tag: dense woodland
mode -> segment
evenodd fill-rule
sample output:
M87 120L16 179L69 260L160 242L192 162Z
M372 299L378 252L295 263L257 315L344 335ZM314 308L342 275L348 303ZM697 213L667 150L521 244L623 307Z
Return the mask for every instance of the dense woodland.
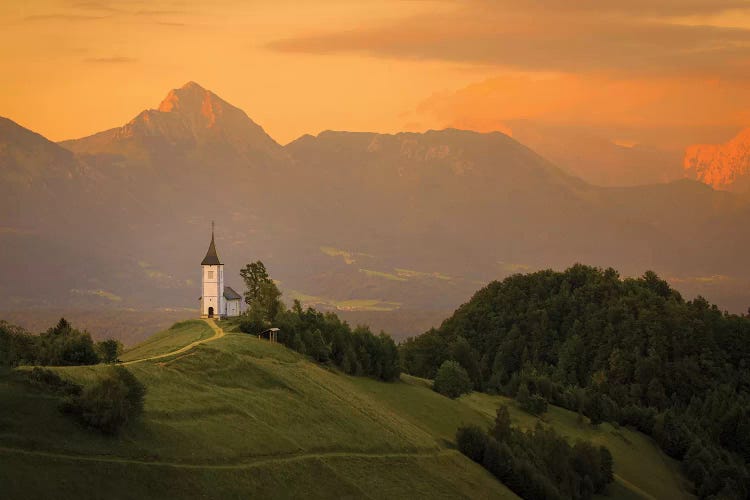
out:
M377 336L366 326L358 326L353 329L333 312L321 312L309 307L304 309L299 301L295 300L292 308L288 310L280 300L281 294L262 263L258 261L246 266L240 273L246 285L245 298L248 310L240 326L242 331L256 335L272 325L279 328L278 341L291 349L311 357L321 363L332 363L348 374L366 376L385 381L396 380L400 373L400 362L397 346L390 336L382 332Z
M116 361L118 356L122 353L123 347L119 341L110 339L95 343L88 332L75 329L69 322L62 317L57 325L38 335L33 335L21 328L0 320L0 366L35 365L58 366L83 365L91 365L103 362L111 363Z
M606 447L593 445L579 440L572 446L552 428L543 426L539 422L533 430L523 431L513 428L507 407L499 406L494 425L488 432L476 426L466 426L458 429L456 439L459 450L473 460L483 466L521 497L530 500L549 500L562 499L589 500L597 493L604 493L607 485L613 481L613 457Z
M433 378L444 361L455 360L465 368L475 389L517 397L520 391L586 415L593 425L606 420L632 426L653 437L667 454L681 460L700 497L747 498L750 491L748 464L750 452L750 317L724 313L701 297L688 302L652 271L637 279L621 279L615 270L576 265L563 272L543 271L527 275L518 275L487 285L440 326L403 343L400 348L403 370L417 376Z
M291 349L311 357L318 362L334 364L347 374L365 376L386 381L396 380L400 373L398 349L392 338L385 333L373 334L367 326L358 326L352 329L346 322L340 320L335 313L318 311L312 308L303 309L299 301L295 301L291 311L283 308L276 314L272 324L281 329L278 333L278 341ZM256 334L262 331L267 325L251 320L242 321L240 328L247 333Z

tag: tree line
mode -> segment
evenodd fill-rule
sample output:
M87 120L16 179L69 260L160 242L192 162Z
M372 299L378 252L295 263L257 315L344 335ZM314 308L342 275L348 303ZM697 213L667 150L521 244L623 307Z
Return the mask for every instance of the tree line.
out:
M522 498L533 500L550 500L561 499L588 500L598 493L602 493L613 480L613 459L610 451L604 446L596 446L580 440L571 445L551 427L544 427L539 422L533 430L523 431L512 427L508 408L502 405L498 408L493 427L487 432L475 425L463 426L456 431L457 448L465 455L481 465Z
M747 464L750 459L750 317L725 313L701 297L687 301L652 271L639 278L622 279L615 270L576 265L563 272L543 271L526 275L515 275L481 289L438 328L402 343L400 351L404 372L433 379L444 361L453 360L464 368L474 389L514 397L531 412L544 410L541 400L576 411L589 418L593 425L606 420L628 425L652 436L666 453L682 461L685 474L693 481L699 497L747 498L750 493L750 477Z
M289 348L306 355L321 363L335 365L347 374L365 376L386 381L398 379L400 372L400 361L397 346L391 337L383 332L377 335L366 326L352 327L332 312L320 312L311 307L303 308L299 301L295 300L291 309L287 309L281 300L281 293L271 278L262 262L258 261L245 266L240 273L247 288L244 294L247 310L239 327L244 333L259 334L272 326L280 329L277 338L279 342Z
M67 320L61 318L55 326L37 335L33 335L22 328L0 320L0 366L36 365L53 366L92 365L102 362L109 363L114 363L122 352L123 346L118 340L110 339L99 342L94 342L89 332L76 330Z

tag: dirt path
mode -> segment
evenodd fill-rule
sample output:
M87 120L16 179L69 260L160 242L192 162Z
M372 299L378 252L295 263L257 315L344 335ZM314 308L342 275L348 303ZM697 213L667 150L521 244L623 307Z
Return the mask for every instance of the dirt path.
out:
M210 327L214 331L214 335L211 337L206 339L202 339L191 343L179 349L166 353L158 355L120 363L122 365L129 365L146 361L160 359L183 353L188 351L200 344L210 342L219 339L225 335L223 329L218 326L213 319L203 319Z
M230 464L195 464L175 462L142 460L110 456L102 456L80 455L29 450L0 446L0 453L17 454L28 456L37 456L46 458L92 462L126 464L192 469L241 469L265 466L277 463L283 463L319 459L324 460L330 458L404 458L435 457L459 454L456 450L445 449L441 450L430 450L411 452L371 453L365 452L333 452L301 453L271 456L264 456L249 460Z

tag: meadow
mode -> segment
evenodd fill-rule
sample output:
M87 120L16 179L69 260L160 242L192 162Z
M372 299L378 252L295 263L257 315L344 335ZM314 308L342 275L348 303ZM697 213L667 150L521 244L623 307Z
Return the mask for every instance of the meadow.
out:
M490 425L498 404L508 403L515 424L526 428L538 420L520 411L506 398L475 393L453 401L430 390L428 380L402 375L400 382L386 383L362 377L351 377L315 363L285 347L233 331L229 323L224 336L172 356L130 364L126 367L147 386L146 406L142 421L127 427L116 437L107 437L82 426L58 412L59 397L28 387L23 368L0 373L0 400L9 411L0 413L0 484L8 498L95 498L104 495L114 498L143 498L168 496L235 497L260 496L264 497L463 498L515 498L514 494L483 469L454 450L455 430L462 424ZM676 462L666 457L648 438L631 430L603 425L596 428L577 420L575 413L552 407L544 419L569 438L585 438L609 446L615 458L616 481L611 488L611 498L687 498ZM205 321L185 322L155 336L122 357L128 361L163 354L214 334ZM93 381L104 367L100 366L54 368L64 378L84 384Z

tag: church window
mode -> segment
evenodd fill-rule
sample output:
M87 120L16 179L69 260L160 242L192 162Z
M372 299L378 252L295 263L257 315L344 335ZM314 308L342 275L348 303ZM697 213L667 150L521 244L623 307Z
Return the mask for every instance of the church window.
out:
M207 274L207 278L209 279L213 279L214 277L214 272L212 271L208 271Z

